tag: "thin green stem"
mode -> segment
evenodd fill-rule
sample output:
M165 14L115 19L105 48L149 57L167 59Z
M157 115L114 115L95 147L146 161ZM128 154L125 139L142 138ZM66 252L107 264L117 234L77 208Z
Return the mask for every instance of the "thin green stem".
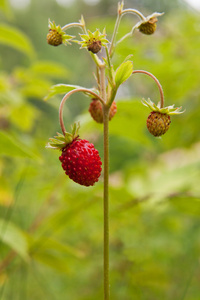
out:
M136 24L132 29L131 32L130 32L125 35L118 41L117 40L117 44L118 44L125 40L126 38L131 37L132 37L134 32L138 27Z
M75 27L79 27L83 29L83 25L80 23L70 23L68 24L67 24L61 28L63 31L68 29L71 28Z
M107 57L108 69L109 75L108 79L112 87L116 86L115 85L114 77L114 73L113 66L112 66L110 57L108 48L106 45L105 48Z
M109 52L110 56L112 57L114 50L116 37L119 27L122 16L126 14L131 13L138 16L142 21L146 20L145 16L140 12L138 10L132 9L126 9L124 10L119 10L114 29L113 34L111 41Z
M101 96L104 101L105 104L107 102L106 87L105 69L105 64L101 64L99 69L100 71L100 88Z
M156 77L151 73L147 71L141 70L135 70L131 73L133 74L138 73L142 73L151 77L156 83L159 89L160 95L160 100L161 98L160 104L160 108L163 108L164 106L164 95L162 87L160 83Z
M100 66L100 85L101 97L102 97L104 101L103 108L103 112L104 134L104 205L103 209L104 213L104 300L109 300L110 296L109 289L109 106L105 104L107 103L106 84L105 69L105 65Z
M115 25L112 37L110 46L109 50L109 54L111 58L112 57L114 50L114 46L116 37L120 23L121 19L121 14L118 13L118 14Z
M104 212L104 300L108 300L110 299L109 280L109 106L108 108L105 104L103 108L104 120L104 208L103 206Z
M129 13L131 13L138 16L141 20L145 20L146 19L144 15L142 13L135 9L126 9L122 11L122 15Z

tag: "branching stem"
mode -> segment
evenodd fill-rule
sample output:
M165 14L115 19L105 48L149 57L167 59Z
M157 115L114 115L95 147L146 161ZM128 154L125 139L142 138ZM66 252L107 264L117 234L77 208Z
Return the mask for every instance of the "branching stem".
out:
M111 41L109 52L110 56L112 57L114 51L115 43L116 38L120 23L122 16L129 13L136 15L140 18L140 20L144 21L146 19L144 15L140 12L138 10L132 9L126 9L124 10L119 10L114 29L113 34ZM132 31L130 32L132 33L134 32ZM130 33L128 34L130 37ZM123 37L122 39L124 39Z

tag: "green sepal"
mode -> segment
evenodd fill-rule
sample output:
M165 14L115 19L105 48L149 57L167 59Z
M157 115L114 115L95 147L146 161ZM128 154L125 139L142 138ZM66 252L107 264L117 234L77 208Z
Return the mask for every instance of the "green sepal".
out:
M46 146L46 148L56 149L61 150L71 143L77 138L78 138L78 131L80 127L80 124L78 123L74 123L72 127L72 131L71 133L67 132L65 132L65 134L58 133L56 134L58 135L53 138L49 138L50 141L49 142Z
M106 36L106 32L104 28L103 33L99 33L101 32L97 29L96 31L92 33L89 29L88 32L88 34L80 34L82 41L80 41L81 47L82 48L87 48L95 41L101 41L101 45L104 46L110 42L105 38Z
M171 115L175 115L180 114L185 112L185 110L183 111L181 111L182 107L179 107L175 108L174 105L169 106L162 108L160 108L160 104L157 105L148 98L148 100L142 99L142 104L150 108L151 111L159 112L165 114Z
M75 36L67 35L62 29L60 25L56 25L54 21L52 22L49 18L48 23L49 23L48 25L49 29L57 31L62 37L62 43L66 45L68 44L71 45L70 40L73 40L71 39L75 38Z

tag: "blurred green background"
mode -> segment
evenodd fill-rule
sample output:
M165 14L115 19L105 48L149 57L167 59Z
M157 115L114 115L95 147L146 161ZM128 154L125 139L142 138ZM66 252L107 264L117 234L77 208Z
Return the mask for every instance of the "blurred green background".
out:
M91 88L95 83L93 73L96 67L85 49L80 51L78 45L54 47L49 46L46 41L49 18L62 26L70 22L77 22L83 13L88 28L92 31L105 28L110 39L114 26L118 1L110 0L92 1L20 0L0 0L0 7L0 222L0 300L38 300L42 299L55 300L102 300L103 290L103 226L102 179L93 187L85 188L74 183L65 176L58 159L59 153L45 148L49 138L59 130L58 110L62 95L43 101L52 84L62 83L79 85ZM200 36L199 11L182 1L127 0L124 7L137 9L148 15L156 11L166 13L159 18L157 32L152 36L145 36L138 32L118 46L113 62L115 67L121 63L127 55L132 54L134 69L144 69L154 74L160 81L164 89L166 105L184 106L186 113L172 117L171 129L160 139L152 137L146 129L146 120L149 110L141 104L141 98L149 98L157 103L159 99L159 92L156 85L149 77L139 74L133 75L119 90L117 96L118 113L110 123L110 229L111 299L120 300L184 300L199 300L200 290L200 219L200 87ZM88 112L89 98L79 95L71 98L65 107L64 118L67 130L74 121L81 120L81 137L93 142L103 158L102 126L93 122ZM138 19L132 15L123 17L117 38L129 32ZM77 28L68 33L77 34Z

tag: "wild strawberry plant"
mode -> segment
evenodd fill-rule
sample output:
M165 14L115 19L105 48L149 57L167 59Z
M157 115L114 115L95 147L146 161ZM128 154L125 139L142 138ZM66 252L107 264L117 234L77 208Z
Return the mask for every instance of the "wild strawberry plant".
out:
M80 49L86 49L96 65L96 86L90 89L75 85L61 84L52 86L49 95L45 98L47 99L56 94L66 93L62 99L59 111L59 116L62 133L58 133L53 139L51 137L47 147L60 150L61 154L59 158L66 174L71 179L77 183L86 186L94 185L99 179L101 172L101 160L98 152L93 145L87 141L80 138L78 133L79 123L72 126L72 133L66 132L63 119L63 106L70 96L77 93L83 93L92 99L89 108L89 112L94 120L99 123L103 123L104 141L104 161L103 166L104 194L103 198L104 200L104 300L110 300L109 291L109 121L117 114L117 107L115 99L119 87L134 74L141 73L151 77L157 84L160 94L160 101L157 105L149 99L141 102L146 106L150 108L151 112L147 119L147 128L152 135L158 137L166 133L170 125L170 115L174 115L182 113L181 108L174 108L174 106L164 107L164 97L162 87L157 78L149 72L144 70L134 70L132 62L129 55L115 70L112 63L113 55L118 44L123 42L127 37L132 37L136 29L143 34L150 35L154 33L156 29L157 17L163 16L163 13L154 13L146 17L140 11L130 8L124 10L124 2L118 3L117 17L111 40L112 41L108 41L105 28L102 33L97 29L94 33L87 29L83 16L79 22L71 23L67 24L62 27L49 20L49 32L47 35L47 40L48 44L53 46L66 45L73 43L80 45ZM128 14L135 14L140 20L133 26L131 31L126 34L119 40L117 40L117 34L122 17ZM78 27L82 31L76 36L69 35L65 32L74 27Z

